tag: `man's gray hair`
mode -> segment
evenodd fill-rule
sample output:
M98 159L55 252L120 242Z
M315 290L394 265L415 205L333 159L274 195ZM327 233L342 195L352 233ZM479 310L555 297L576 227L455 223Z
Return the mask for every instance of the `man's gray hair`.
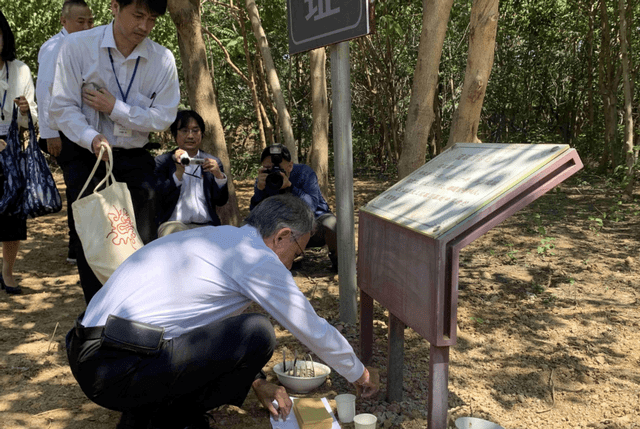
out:
M313 234L315 226L314 214L308 205L301 199L290 194L282 194L270 197L264 200L253 209L245 220L245 223L255 227L260 233L263 238L269 237L283 228L290 228L293 233L293 237L297 238L309 232Z
M69 13L71 8L74 6L89 7L85 0L65 0L62 7L61 12L61 16L66 17Z

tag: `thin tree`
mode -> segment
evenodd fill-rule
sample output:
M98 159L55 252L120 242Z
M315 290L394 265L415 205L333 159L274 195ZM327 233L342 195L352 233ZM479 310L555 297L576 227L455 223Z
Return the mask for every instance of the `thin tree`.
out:
M424 164L430 131L435 117L434 106L434 96L437 90L439 65L448 22L453 0L423 0L423 20L416 68L414 74L414 78L406 125L406 132L398 164L398 175L401 180L419 167Z
M627 171L627 178L629 182L625 189L625 195L632 196L634 184L635 173L636 155L634 151L633 132L633 120L632 109L633 93L630 76L630 61L628 53L628 42L627 37L629 34L627 31L627 13L624 0L618 0L618 4L620 23L620 43L622 67L622 72L624 87L624 110L623 114L624 122L624 133L623 148L626 155L625 160Z
M202 31L200 11L200 0L169 0L168 7L171 18L177 28L179 49L182 61L184 78L187 89L190 107L202 116L206 124L207 131L203 137L203 148L216 156L222 161L228 179L229 201L225 206L217 209L223 224L240 225L240 215L225 138L213 85L213 70L209 70Z
M254 34L256 38L264 63L266 71L268 83L272 91L278 113L278 117L282 132L285 146L289 149L292 156L292 161L297 164L297 150L292 127L291 120L282 92L277 73L271 54L266 35L262 26L257 6L254 0L246 0L246 6Z
M483 102L494 59L495 43L499 13L498 10L499 0L473 0L471 12L471 23L469 37L469 49L464 83L459 105L454 114L448 143L445 149L459 142L480 142L477 134Z
M309 156L309 164L316 173L321 190L324 196L328 196L329 188L328 148L329 146L329 117L327 91L326 68L326 52L324 47L310 51L309 55L310 59L312 115L313 119L312 132L312 144Z

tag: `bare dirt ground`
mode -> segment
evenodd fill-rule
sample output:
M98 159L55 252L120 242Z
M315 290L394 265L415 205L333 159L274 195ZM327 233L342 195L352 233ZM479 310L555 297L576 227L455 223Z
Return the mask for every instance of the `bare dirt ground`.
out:
M487 419L510 429L558 428L575 429L619 429L640 428L640 263L640 190L637 186L633 200L622 200L618 191L601 179L582 172L501 224L461 251L458 344L451 349L449 412L449 429L457 417L470 415ZM74 319L85 307L75 267L66 263L66 211L56 214L29 221L29 239L23 243L15 269L25 294L15 297L0 292L0 428L114 429L120 414L96 406L86 399L68 370L63 340ZM400 404L385 402L387 339L387 312L377 305L374 315L374 365L381 370L382 391L376 401L357 401L357 412L373 412L379 416L378 428L426 428L426 409L429 344L410 329L405 329L404 399ZM326 250L311 250L293 276L319 313L339 328L358 351L358 326L340 324L338 278L330 271ZM239 429L270 429L267 413L251 394L242 408L226 407L213 411L212 427ZM356 209L392 184L376 180L355 180ZM308 395L332 398L338 393L353 392L351 385L334 372L327 383ZM269 369L281 358L282 349L306 351L288 332L275 325L279 343ZM250 182L237 183L241 207L247 207L252 187ZM60 190L64 188L60 175L56 173Z

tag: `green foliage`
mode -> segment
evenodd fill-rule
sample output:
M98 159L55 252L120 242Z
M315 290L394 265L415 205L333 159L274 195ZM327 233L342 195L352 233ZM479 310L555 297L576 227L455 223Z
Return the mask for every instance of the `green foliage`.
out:
M555 248L554 242L556 238L547 237L543 237L541 240L540 244L537 248L537 253L540 255L555 255L555 253L551 251L551 250Z
M481 113L479 136L485 142L521 143L566 143L576 148L584 161L596 161L602 155L604 126L603 103L599 88L598 62L602 47L603 27L597 1L589 0L524 0L500 3L494 62ZM401 151L422 26L422 0L380 0L375 2L375 34L350 42L353 156L357 174L377 174L390 179L396 175L398 155ZM304 162L312 139L308 53L288 57L287 14L285 1L262 1L257 4L298 142L300 159ZM258 149L253 143L257 135L257 124L251 93L245 82L228 64L223 51L205 31L208 62L212 69L217 100L234 170L241 174L252 174L250 165ZM462 89L466 67L472 2L454 2L442 51L437 99L437 109L441 120L433 125L433 135L441 135L445 143ZM60 30L59 14L63 0L4 0L1 7L16 34L18 57L30 67L35 79L37 75L37 54L41 44ZM202 26L216 36L228 52L231 60L245 76L249 76L240 24L227 1L217 2L201 1ZM180 70L181 64L175 27L167 14L159 19L150 37L173 52ZM636 34L640 24L640 2L624 1L630 5L630 59L634 71L640 63L640 40ZM606 1L612 53L615 59L619 48L617 2ZM96 26L111 21L110 3L103 0L88 0L96 19ZM629 175L624 165L616 169L611 177L616 190L626 186ZM249 22L244 15L244 24L249 40L249 58L255 63L257 56L255 39ZM635 85L633 97L636 118L640 97L640 85ZM328 85L330 90L331 54L327 48ZM187 104L183 76L180 72L183 104ZM595 229L603 227L595 219L605 219L601 216L593 219ZM623 99L619 92L615 98L620 109ZM272 124L276 125L275 115L268 111ZM616 137L622 140L622 128L618 127ZM244 8L244 2L233 2L236 7ZM637 73L631 79L637 83Z

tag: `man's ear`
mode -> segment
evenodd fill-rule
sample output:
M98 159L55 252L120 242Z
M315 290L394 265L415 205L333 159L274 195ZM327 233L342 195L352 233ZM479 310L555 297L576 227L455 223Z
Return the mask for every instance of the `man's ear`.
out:
M286 238L290 240L292 235L292 231L289 227L285 227L276 232L275 236L275 240L277 244Z

